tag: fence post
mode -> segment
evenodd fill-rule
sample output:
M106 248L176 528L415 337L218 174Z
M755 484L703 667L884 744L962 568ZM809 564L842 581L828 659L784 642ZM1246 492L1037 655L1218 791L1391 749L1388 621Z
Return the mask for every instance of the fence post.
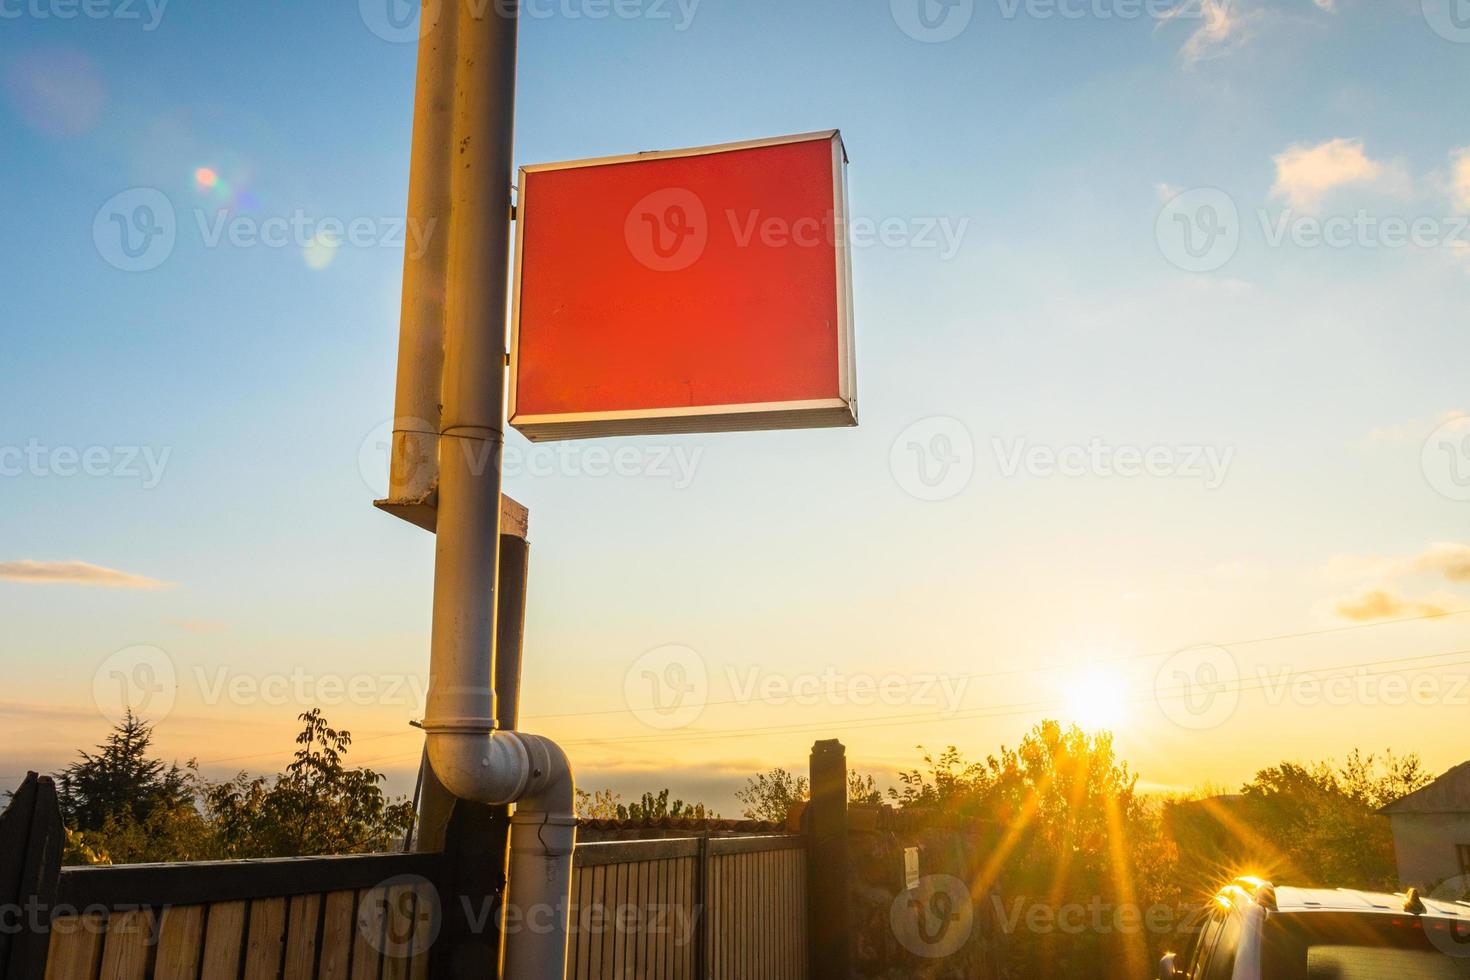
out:
M850 881L847 832L848 827L847 768L844 746L836 739L815 742L810 757L811 801L807 809L809 925L809 974L812 980L846 980L849 969L849 921Z
M0 976L20 980L44 977L49 941L49 928L60 870L65 833L53 779L30 772L0 818L0 907L16 910L21 928L13 933L0 929Z
M696 926L694 980L712 980L713 974L710 957L713 923L710 912L711 872L710 840L709 834L700 834L695 872L696 878L694 900L697 904L694 910Z

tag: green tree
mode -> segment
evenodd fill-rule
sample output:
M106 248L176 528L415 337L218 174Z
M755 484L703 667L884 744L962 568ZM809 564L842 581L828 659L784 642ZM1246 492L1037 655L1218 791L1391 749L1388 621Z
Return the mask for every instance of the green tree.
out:
M794 775L782 768L775 768L766 773L760 773L748 779L745 787L736 791L735 797L742 804L744 817L748 819L775 822L785 821L792 806L809 798L809 783L807 777Z
M742 804L744 817L748 819L782 823L787 819L792 807L811 798L809 780L779 767L748 778L745 787L735 792L736 799ZM882 796L873 777L850 770L847 779L848 802L855 804L870 805L881 803Z
M1287 762L1260 771L1242 788L1244 821L1276 851L1265 858L1273 874L1294 884L1338 887L1395 888L1398 878L1389 822L1377 814L1376 810L1429 783L1417 754L1399 757L1389 752L1380 757L1354 750L1340 766L1328 761L1307 764Z
M926 753L923 768L903 772L889 797L900 807L934 811L969 822L981 858L969 878L975 895L994 894L1008 918L1001 928L1024 929L1027 914L1036 907L1139 911L1157 905L1172 905L1178 899L1162 873L1170 867L1172 854L1161 838L1157 811L1136 793L1137 776L1116 756L1112 736L1046 721L1034 727L1014 750L1006 748L982 762L969 762L952 746L936 757ZM1010 976L1145 976L1152 955L1146 935L1091 928L1076 936L1060 932L1012 935L1004 950Z
M153 727L128 709L123 720L118 723L94 754L81 749L79 759L55 775L60 808L67 826L80 831L99 831L109 822L145 823L156 811L171 811L191 801L191 793L185 774L177 767L149 757L153 736Z
M604 789L591 792L580 789L576 789L576 814L579 819L590 820L617 820L617 810L620 796L611 789Z
M93 754L81 750L80 759L56 775L58 798L68 836L62 859L69 864L97 864L203 860L216 856L210 826L194 804L199 783L197 775L149 756L154 729L129 710Z
M412 825L414 816L411 802L386 798L378 784L386 777L368 768L349 768L342 762L352 741L349 731L332 729L318 708L298 716L304 727L296 739L297 751L286 771L272 779L248 777L244 772L225 782L209 785L204 794L206 810L215 826L224 855L237 858L360 853L391 850Z

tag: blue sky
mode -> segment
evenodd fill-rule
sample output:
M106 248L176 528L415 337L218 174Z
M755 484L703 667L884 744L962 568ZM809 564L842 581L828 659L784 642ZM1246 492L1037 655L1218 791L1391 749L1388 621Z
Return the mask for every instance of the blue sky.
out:
M916 742L989 751L1044 716L1078 712L1076 677L1146 695L1157 686L1158 652L1224 643L1243 674L1317 669L1470 648L1470 616L1382 626L1383 621L1470 606L1467 507L1451 470L1465 427L1470 265L1468 126L1462 108L1470 55L1435 0L1207 0L1158 18L1123 0L1089 0L1067 18L1037 0L921 1L968 24L947 41L913 38L910 1L629 0L611 17L596 0L538 2L522 23L517 160L532 163L841 127L849 152L852 214L898 234L855 251L860 429L615 441L694 463L692 475L586 476L582 458L510 474L507 489L531 506L534 553L525 710L546 733L571 742L585 782L630 790L659 781L730 807L727 787L761 764L799 764L814 737L844 736L857 763L881 771L913 760ZM368 677L371 695L331 709L402 789L415 757L412 702L386 690L426 672L432 541L370 508L383 476L372 438L391 414L415 47L379 37L383 10L364 4L97 3L75 18L65 0L0 3L5 378L0 447L37 447L46 461L0 477L0 665L11 680L0 700L0 777L58 764L105 729L93 683L118 650L159 648L180 685L159 723L159 745L178 757L265 769L285 758L300 697L209 696L218 678ZM1427 704L1399 704L1381 691L1332 705L1246 693L1227 721L1195 728L1140 700L1109 720L1149 781L1166 786L1237 780L1291 751L1315 757L1394 745L1448 769L1465 712L1451 689L1464 667L1422 673L1440 687ZM923 705L722 703L749 672L787 682L836 670L843 677L967 678L963 709L1007 708L995 717L848 727L923 712ZM623 694L643 655L673 645L693 651L713 702L684 730L650 728ZM93 227L118 194L130 213L141 187L160 194L177 221L174 248L154 269L125 272ZM1106 447L1169 448L1167 475L1006 473L1006 454L1038 446L1060 453L1096 440ZM284 245L209 243L220 209L247 221L364 222L363 241L323 251L292 231ZM1239 240L1217 268L1186 272L1171 228L1205 228L1196 188L1228 200ZM972 474L938 500L904 468L908 445L932 448L939 433ZM1339 219L1364 225L1344 247L1271 242L1273 229ZM1191 448L1229 455L1217 482L1185 473ZM1434 228L1425 246L1383 247L1394 221ZM74 474L55 450L98 448L96 475ZM1234 648L1225 641L1344 628L1351 631ZM81 561L126 577L50 564Z

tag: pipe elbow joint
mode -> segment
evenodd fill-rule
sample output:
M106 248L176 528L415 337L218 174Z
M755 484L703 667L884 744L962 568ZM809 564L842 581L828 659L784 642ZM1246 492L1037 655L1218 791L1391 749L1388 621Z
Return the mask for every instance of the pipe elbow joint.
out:
M535 735L515 733L523 744L530 762L530 777L523 796L518 800L518 811L544 813L554 817L575 815L575 783L570 763L563 749L550 739Z
M435 775L454 797L490 804L509 804L523 796L530 778L531 763L524 743L511 732L430 731L426 738L428 761Z
M518 804L518 811L571 818L575 811L575 786L569 761L564 751L548 738L510 731L431 731L426 738L429 763L437 778L456 797L489 804Z

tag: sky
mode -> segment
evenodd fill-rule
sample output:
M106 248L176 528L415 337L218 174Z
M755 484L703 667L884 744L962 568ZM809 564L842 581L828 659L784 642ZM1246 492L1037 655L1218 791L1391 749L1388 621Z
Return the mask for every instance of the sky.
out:
M814 739L842 738L854 767L890 777L947 744L981 758L1048 717L1109 729L1148 789L1233 786L1282 759L1342 758L1349 750L1418 752L1435 773L1465 760L1469 659L1470 547L1470 122L1470 17L1451 0L785 0L536 0L522 16L516 160L528 164L840 128L849 154L860 427L849 429L616 439L537 448L511 433L505 489L530 507L532 555L522 726L565 743L583 786L636 794L663 786L734 815L733 790L759 768L802 768ZM155 724L159 753L216 774L275 771L289 758L297 713L318 706L357 737L350 759L387 771L393 792L411 792L427 668L433 541L372 508L387 484L382 439L391 418L417 33L397 0L325 4L0 0L0 297L0 788L100 740L127 700ZM610 474L606 455L626 447L632 468Z

